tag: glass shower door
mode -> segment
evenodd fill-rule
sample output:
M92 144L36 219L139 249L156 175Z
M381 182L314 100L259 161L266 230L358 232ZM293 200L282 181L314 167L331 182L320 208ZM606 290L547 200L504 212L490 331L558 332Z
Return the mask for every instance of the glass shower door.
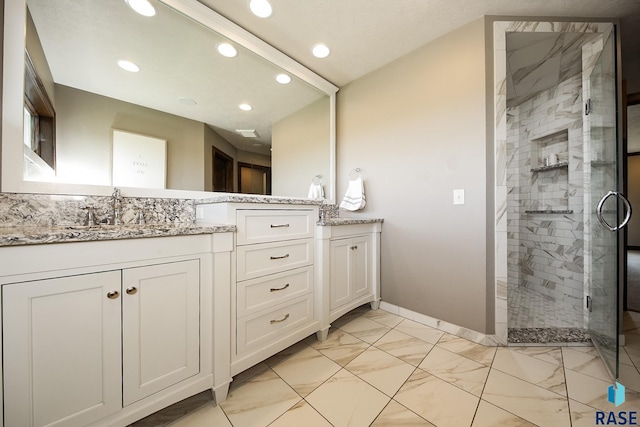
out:
M590 77L590 97L585 104L589 132L588 145L591 159L588 168L590 186L587 186L587 197L590 202L588 208L591 213L590 223L591 245L589 257L591 262L590 275L591 283L589 307L590 311L588 327L591 338L614 379L618 379L619 319L618 292L619 288L618 249L621 236L620 229L624 227L631 212L626 199L618 190L620 187L618 177L618 143L616 105L616 69L614 32L604 36L603 45ZM594 49L599 45L595 42Z

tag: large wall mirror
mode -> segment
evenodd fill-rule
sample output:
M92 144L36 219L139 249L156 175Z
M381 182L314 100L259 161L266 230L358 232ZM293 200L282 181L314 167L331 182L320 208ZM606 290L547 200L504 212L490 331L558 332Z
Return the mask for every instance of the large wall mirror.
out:
M320 176L328 199L335 198L335 99L336 87L195 0L154 0L154 16L145 16L133 10L125 0L18 0L5 3L5 44L3 72L2 191L80 194L110 194L117 162L131 165L131 173L146 174L151 169L165 174L164 183L142 188L133 180L128 194L153 196L179 194L168 190L241 192L257 194L266 192L277 196L306 197L310 183ZM119 135L132 135L141 142L121 157ZM222 55L217 48L226 43L236 50L229 56ZM130 72L117 65L123 59L136 65ZM148 151L162 152L167 157L152 156ZM49 106L49 110L38 110L38 103Z

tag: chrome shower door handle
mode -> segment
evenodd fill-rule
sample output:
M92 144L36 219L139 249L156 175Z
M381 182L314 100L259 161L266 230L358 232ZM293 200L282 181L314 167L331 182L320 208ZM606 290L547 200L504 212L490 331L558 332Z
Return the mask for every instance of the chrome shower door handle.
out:
M604 227L610 231L617 231L621 229L627 225L630 219L632 213L632 209L630 204L628 200L624 195L619 192L613 191L609 191L599 202L596 209L596 215L599 221ZM602 212L604 204L609 197L614 196L622 201L624 205L626 213L625 212L625 217L621 223L615 226L611 226L604 218Z
M618 227L618 229L622 229L623 228L629 223L632 213L632 208L630 203L626 197L621 193L617 193L617 197L622 200L623 203L626 211L625 217L622 222Z

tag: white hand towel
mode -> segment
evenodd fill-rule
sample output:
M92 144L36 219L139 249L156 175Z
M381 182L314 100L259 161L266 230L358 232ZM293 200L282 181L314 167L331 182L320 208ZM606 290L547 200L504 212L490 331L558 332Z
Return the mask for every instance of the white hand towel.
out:
M313 199L324 199L324 193L323 186L320 184L314 184L313 182L310 186L308 194L308 198Z
M366 204L366 201L364 188L364 184L361 176L353 180L350 180L348 186L346 193L340 205L341 208L351 211L356 211L364 208Z

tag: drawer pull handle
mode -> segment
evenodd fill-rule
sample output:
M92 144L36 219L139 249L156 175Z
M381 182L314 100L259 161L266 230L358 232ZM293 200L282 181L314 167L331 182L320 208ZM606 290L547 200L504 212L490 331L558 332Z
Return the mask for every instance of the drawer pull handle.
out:
M270 256L270 258L271 260L284 259L289 257L290 256L288 253L282 256Z
M349 249L353 250L357 250L358 248L358 246L351 246L351 248Z
M270 324L280 323L286 321L290 316L291 315L287 313L284 317L285 318L274 320L270 320Z
M119 296L119 292L117 291L111 291L107 293L107 298L112 299L117 299Z
M270 227L273 228L283 228L288 227L291 225L287 223L288 224L271 224Z
M287 289L290 285L289 283L288 283L283 286L284 287L278 288L272 288L271 287L270 292L275 292Z

